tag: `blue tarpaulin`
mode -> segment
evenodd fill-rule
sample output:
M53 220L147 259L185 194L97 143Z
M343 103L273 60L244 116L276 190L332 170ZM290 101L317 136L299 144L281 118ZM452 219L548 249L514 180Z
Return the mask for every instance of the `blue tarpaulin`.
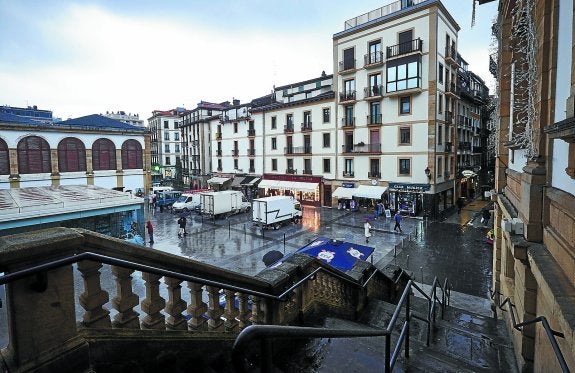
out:
M309 244L303 247L294 253L305 254L318 259L341 271L347 271L352 269L357 260L366 260L373 253L374 248L353 243L335 240L324 237L318 237ZM285 258L271 267L281 263Z

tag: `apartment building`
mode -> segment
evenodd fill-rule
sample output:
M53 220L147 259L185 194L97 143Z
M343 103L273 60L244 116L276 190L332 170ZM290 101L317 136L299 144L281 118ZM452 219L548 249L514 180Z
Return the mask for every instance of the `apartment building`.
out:
M111 111L107 111L103 116L117 120L131 125L140 127L144 127L144 121L139 118L139 114L126 113L125 111L119 111L115 112Z
M151 157L152 181L156 183L163 179L170 179L176 177L176 164L181 162L181 136L179 126L181 113L186 110L183 108L177 108L165 111L159 110L154 110L151 117L148 120L148 126L151 132Z
M208 188L207 180L211 177L212 172L218 172L212 169L213 161L212 156L218 155L211 150L216 148L212 147L211 140L216 132L212 132L212 123L219 122L222 112L229 104L228 102L220 103L214 103L205 101L201 101L196 108L182 113L180 126L183 152L182 157L182 168L184 185L187 185L192 189Z
M354 187L369 191L365 195L355 192L336 190L335 197L350 195L374 199L385 198L391 209L414 215L425 211L434 216L452 205L456 197L455 190L453 140L454 132L452 120L449 124L449 113L455 112L457 72L457 38L459 27L440 1L398 1L346 21L344 30L333 35L334 89L336 93L336 108L338 158L335 171L337 178L333 186Z
M53 114L51 110L38 109L37 105L29 106L25 107L16 107L5 105L0 105L0 114L4 114L6 118L12 117L10 120L16 121L20 121L20 118L25 118L31 121L37 122L50 123L62 121L60 118L53 118Z

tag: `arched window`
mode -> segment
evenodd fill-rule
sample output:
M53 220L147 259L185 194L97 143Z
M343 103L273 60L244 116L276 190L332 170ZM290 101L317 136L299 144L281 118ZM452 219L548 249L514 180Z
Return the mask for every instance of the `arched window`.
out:
M99 139L94 142L92 150L93 170L116 170L116 151L115 146L111 140L105 139Z
M37 136L28 136L19 141L17 146L18 162L18 171L20 174L49 173L51 172L51 158L50 147L47 141Z
M6 142L2 139L0 139L0 175L9 175L10 173L9 152L8 146L7 146Z
M86 171L86 152L84 144L79 139L71 137L62 139L58 146L58 164L60 172L69 172Z
M142 150L141 145L138 141L134 140L128 140L123 143L122 148L122 169L143 169Z

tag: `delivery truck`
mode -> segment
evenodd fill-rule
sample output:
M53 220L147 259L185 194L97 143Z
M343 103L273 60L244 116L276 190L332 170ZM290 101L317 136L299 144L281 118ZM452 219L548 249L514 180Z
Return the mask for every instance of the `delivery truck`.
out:
M200 213L216 218L222 216L226 216L248 211L250 210L251 206L241 191L235 191L228 190L224 191L200 193Z
M288 196L273 196L256 199L254 199L252 205L253 223L264 228L270 228L277 229L284 224L291 222L298 223L302 217L302 212L300 203L292 197Z

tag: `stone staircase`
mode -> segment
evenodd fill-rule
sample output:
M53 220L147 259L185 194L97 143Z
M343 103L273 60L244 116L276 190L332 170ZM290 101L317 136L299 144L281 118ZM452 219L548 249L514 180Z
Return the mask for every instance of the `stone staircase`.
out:
M403 350L392 372L517 372L512 346L503 321L483 316L467 310L449 307L442 320L438 310L436 326L432 331L429 348L426 346L427 324L413 317L410 326L410 358L405 360ZM297 354L279 368L285 372L383 372L385 337L371 338L331 339L311 340ZM356 329L369 327L381 329L385 328L395 309L395 305L381 301L372 301L357 321L352 321L335 318L325 318L321 326L340 329L347 328ZM412 315L425 316L428 301L412 296ZM399 333L399 322L406 318L403 310L396 326L397 330L392 337L392 351Z

